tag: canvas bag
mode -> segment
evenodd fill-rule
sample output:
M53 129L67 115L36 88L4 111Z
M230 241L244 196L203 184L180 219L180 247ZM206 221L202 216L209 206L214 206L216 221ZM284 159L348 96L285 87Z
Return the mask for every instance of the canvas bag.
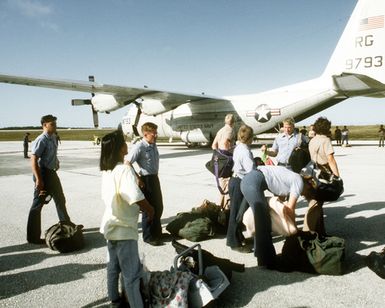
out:
M295 234L297 230L295 222L291 219L283 214L284 203L280 201L278 197L272 197L268 198L268 202L270 209L270 213L272 229L272 232L279 235L288 236ZM254 215L250 206L244 214L242 220L243 223L246 227L246 231L242 232L245 238L249 238L253 236L255 232L255 226Z
M342 261L344 257L345 243L344 239L334 236L328 236L322 237L315 233L314 235L314 239L308 240L304 238L299 237L300 245L306 252L309 261L312 265L314 269L318 274L335 275L342 275Z
M305 167L310 160L310 154L308 148L308 144L304 142L302 142L302 133L297 134L297 145L295 149L292 152L289 158L288 162L294 172L299 173L303 167Z
M321 165L311 160L300 172L301 176L308 180L315 191L315 199L322 201L336 201L342 194L344 190L342 178L336 176L331 172L329 167Z
M315 199L321 201L336 201L340 197L344 190L343 183L341 178L333 174L328 164L322 165L317 162L318 158L318 154L320 150L321 146L316 150L316 156L315 161L311 160L309 162L300 172L300 174L303 178L308 180L315 191Z
M82 230L83 226L81 225L77 225L69 224L65 222L60 222L48 228L45 232L45 240L48 247L53 250L58 251L62 253L70 252L82 249L84 247L84 243Z
M219 178L227 178L232 176L232 169L234 164L232 154L229 152L226 154L218 150L214 150L213 153L211 160L206 163L206 167L211 173L215 175L215 177L218 189L223 196L229 192L224 192L220 185L219 180Z
M302 271L303 272L331 275L341 275L343 272L343 264L345 245L344 239L334 236L319 236L316 232L306 231L301 231L296 234L286 238L282 250L281 261L283 266L288 270Z

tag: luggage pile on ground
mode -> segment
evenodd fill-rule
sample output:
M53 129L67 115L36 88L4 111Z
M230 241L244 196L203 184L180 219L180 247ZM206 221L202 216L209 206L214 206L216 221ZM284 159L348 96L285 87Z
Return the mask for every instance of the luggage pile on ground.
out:
M173 220L166 226L166 230L174 236L184 238L193 242L199 242L213 237L218 234L225 234L227 226L226 225L226 219L227 211L224 210L219 206L214 203L204 199L203 204L198 207L193 209L189 212L184 212L178 213L174 220Z

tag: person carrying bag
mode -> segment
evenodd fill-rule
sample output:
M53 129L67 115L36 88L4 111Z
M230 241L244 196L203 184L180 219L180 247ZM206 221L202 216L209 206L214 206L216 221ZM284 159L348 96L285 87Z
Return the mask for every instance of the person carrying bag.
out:
M315 193L310 196L306 196L309 206L308 210L305 216L303 231L315 231L322 236L326 234L323 216L323 205L324 201L336 201L343 192L343 183L339 176L340 176L337 163L334 157L334 150L329 137L331 125L330 121L323 117L319 117L314 124L314 129L316 136L311 139L309 143L309 151L311 159L307 166L301 170L301 175L306 179L310 180ZM331 193L334 188L334 194Z

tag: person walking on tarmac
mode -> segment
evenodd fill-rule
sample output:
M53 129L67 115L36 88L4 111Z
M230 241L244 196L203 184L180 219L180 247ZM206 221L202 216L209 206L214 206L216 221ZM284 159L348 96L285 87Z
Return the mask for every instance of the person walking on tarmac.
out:
M379 136L379 147L384 147L385 130L385 129L382 124L381 126L380 124L379 132L378 130Z
M45 240L40 238L41 230L41 212L43 205L49 202L52 196L55 203L58 216L60 222L65 222L74 225L71 221L66 208L66 201L60 180L57 174L59 167L59 161L57 157L57 143L55 135L56 129L56 122L57 118L50 114L42 117L41 122L43 132L33 141L31 151L31 163L33 175L33 179L35 183L33 202L29 213L27 225L27 242L34 244L44 244Z
M139 173L140 181L140 185L143 191L145 197L154 209L154 219L150 222L147 214L143 213L142 218L143 240L151 245L156 246L163 245L162 238L162 233L161 218L163 211L163 201L160 183L158 176L159 166L159 154L156 143L157 135L157 125L150 122L145 122L141 128L143 138L133 146L126 157L126 160L131 164L137 163L140 169Z
M31 158L28 155L28 151L30 139L29 140L30 133L26 132L28 133L25 133L23 141L24 157L25 158Z

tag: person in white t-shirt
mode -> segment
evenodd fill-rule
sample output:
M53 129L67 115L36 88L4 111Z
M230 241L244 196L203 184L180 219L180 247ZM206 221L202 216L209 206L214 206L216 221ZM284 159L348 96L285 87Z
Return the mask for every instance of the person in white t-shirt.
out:
M101 145L100 168L102 172L102 186L101 193L102 199L105 205L105 211L102 220L100 231L104 236L107 241L108 252L107 279L108 295L113 305L118 305L123 301L119 294L119 274L121 273L127 298L131 307L143 307L143 302L140 290L140 280L142 273L142 265L139 258L138 247L138 218L140 210L145 212L151 222L154 215L154 210L145 198L137 183L137 178L132 166L124 163L124 157L127 153L127 145L121 131L119 130L103 136Z

